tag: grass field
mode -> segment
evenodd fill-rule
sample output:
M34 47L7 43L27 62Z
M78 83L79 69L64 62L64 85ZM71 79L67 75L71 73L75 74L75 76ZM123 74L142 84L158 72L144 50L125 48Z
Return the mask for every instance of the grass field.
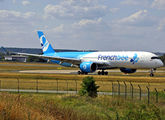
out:
M125 120L129 119L140 120L146 120L144 119L151 120L157 120L164 119L165 117L165 109L164 104L163 102L156 104L151 104L148 106L146 101L136 102L129 99L126 100L122 98L107 96L98 96L97 98L83 97L78 96L74 95L58 94L38 94L26 93L22 94L4 93L0 93L0 115L1 113L0 119L3 120L17 120L15 119L24 120L78 120Z
M82 79L87 75L68 75L44 74L34 74L16 73L0 73L1 87L3 89L17 89L18 83L17 77L19 79L19 83L20 89L36 89L37 80L38 82L39 90L57 90L57 80L58 82L58 90L76 90L76 83L77 85L77 90L81 89L80 88L80 84L82 83ZM116 76L99 76L93 75L94 79L95 77L96 83L100 86L99 90L102 91L112 91L112 81L114 86L118 84L117 80L121 81L120 82L120 86L124 86L124 82L122 81L126 81L127 86L130 86L130 82L133 84L134 88L138 89L139 88L138 85L140 85L143 90L147 90L145 86L149 86L151 91L154 91L154 88L157 88L157 90L161 91L165 89L165 83L164 81L165 79L155 78L147 79L147 77L140 77L126 76L122 77ZM68 87L67 89L67 85L68 83Z
M124 75L121 73L109 73L109 76L104 76L92 75L96 81L96 84L100 86L99 91L112 91L112 81L115 88L118 84L117 79L120 83L121 90L124 85L123 81L125 81L129 89L130 87L130 82L133 84L134 88L138 89L138 85L142 86L142 90L146 90L147 85L152 93L156 87L160 91L159 95L159 102L155 104L155 98L151 94L150 101L150 105L147 104L147 99L142 99L142 101L139 101L139 97L133 100L132 101L131 97L125 100L122 96L120 99L120 97L100 95L96 98L84 97L79 96L75 94L50 94L28 93L23 93L19 94L2 92L0 94L0 119L5 120L37 120L64 120L68 119L73 120L79 119L80 120L111 120L118 119L122 120L133 119L137 120L140 119L153 119L157 120L161 119L165 119L165 101L164 103L165 96L163 91L165 84L165 73L156 73L154 77L149 77L149 73L137 73L128 75ZM62 67L55 65L50 64L32 63L14 63L0 62L0 72L1 88L6 89L18 89L18 78L19 80L19 85L20 89L36 89L37 83L38 80L38 89L47 90L57 90L57 80L58 82L58 90L75 90L79 90L82 79L88 75L54 74L40 74L18 73L19 70L43 70L70 69L68 68ZM68 82L68 88L66 87Z
M55 90L57 89L56 84L58 79L59 90L67 90L66 85L68 81L68 90L75 90L75 80L77 83L77 90L79 90L82 79L88 75L84 75L64 74L42 74L36 73L38 74L32 73L34 74L24 73L18 73L19 70L41 70L39 69L46 70L55 70L60 69L64 70L69 68L59 66L59 65L50 64L32 63L16 63L0 62L0 79L2 83L2 88L10 89L12 85L12 88L17 88L17 79L19 79L20 83L20 89L36 89L36 80L38 80L39 84L39 89L48 90L46 89ZM96 83L100 86L99 90L102 91L112 91L112 81L114 85L115 84L119 84L116 82L119 81L121 85L124 85L123 81L125 81L128 86L130 85L130 82L135 86L133 87L138 89L138 85L139 85L143 88L142 89L146 90L146 86L149 86L151 91L153 91L155 87L156 88L160 91L164 90L165 88L165 73L155 73L155 77L149 77L149 73L136 73L128 75L124 75L123 73L119 72L120 73L113 72L107 76L91 75L89 76L93 76L96 81ZM162 69L158 69L163 71L164 69L163 67ZM76 69L78 68L73 68Z
M15 62L17 63L13 62L0 62L0 72L9 72L13 71L26 70L53 70L62 69L64 70L71 69L67 67L62 67L58 65L54 64L52 64L44 63L46 64L42 63L19 63ZM73 69L78 69L76 68L72 68Z

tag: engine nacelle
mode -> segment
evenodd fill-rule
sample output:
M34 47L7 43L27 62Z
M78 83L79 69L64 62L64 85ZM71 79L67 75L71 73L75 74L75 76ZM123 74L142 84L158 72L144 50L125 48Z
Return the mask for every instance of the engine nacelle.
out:
M95 72L97 69L98 68L96 63L90 62L82 62L80 65L80 70L83 72L89 73L90 72Z
M124 68L120 68L120 71L124 73L135 73L137 69Z

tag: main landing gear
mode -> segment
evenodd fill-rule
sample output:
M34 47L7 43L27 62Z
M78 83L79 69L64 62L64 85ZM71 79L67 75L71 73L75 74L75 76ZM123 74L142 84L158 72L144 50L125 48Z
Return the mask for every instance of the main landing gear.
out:
M87 75L89 73L85 72L79 71L76 73L80 75L80 74L84 75L83 74Z
M148 72L150 72L150 77L153 77L155 75L153 73L157 72L156 71L156 69L152 69Z
M98 75L108 75L108 74L107 70L105 73L104 70L101 71L98 71Z
M105 73L104 70L101 71L98 71L98 75L108 75L108 74L107 70ZM79 71L76 73L78 74L81 75L79 74L85 75L83 74L87 75L89 73L85 72Z

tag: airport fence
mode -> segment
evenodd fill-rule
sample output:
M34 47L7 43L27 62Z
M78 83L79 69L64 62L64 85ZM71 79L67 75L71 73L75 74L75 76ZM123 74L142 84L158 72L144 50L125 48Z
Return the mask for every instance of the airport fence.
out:
M157 103L165 100L162 98L160 98L160 91L162 91L161 97L163 93L164 95L165 83L156 84L154 83L133 83L129 82L109 81L96 81L96 84L100 86L98 94L101 95L110 95L113 97L121 97L126 100L129 99L135 100L136 101L140 101L144 100L148 101L148 105L151 102L155 102ZM21 92L34 92L38 93L38 92L57 93L76 94L77 94L81 87L81 85L82 81L78 81L74 80L73 81L69 80L40 80L38 79L34 80L30 80L26 81L19 79L15 79L17 80L0 80L0 91L12 91L20 93Z
M159 96L159 92L162 91L164 91L164 86L160 85L156 86L154 85L150 85L150 83L138 85L140 84L134 84L130 82L130 83L121 82L117 81L117 83L113 84L112 87L112 96L117 96L121 97L126 100L129 99L131 99L135 101L144 101L144 100L148 102L148 106L150 102L154 102L158 103L158 99L160 98ZM163 98L162 98L160 102L163 101L164 101ZM158 89L156 88L157 86L158 88ZM161 91L158 91L159 90ZM164 95L164 92L163 93Z

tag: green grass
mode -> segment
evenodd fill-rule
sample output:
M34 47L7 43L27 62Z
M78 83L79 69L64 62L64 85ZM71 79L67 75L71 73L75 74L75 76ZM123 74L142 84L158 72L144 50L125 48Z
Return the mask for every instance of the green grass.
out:
M41 94L25 93L21 94L7 93L1 93L0 96L0 115L1 113L0 119L4 119L4 118L12 120L18 119L20 120L37 119L44 119L48 120L49 119L54 120L58 119L60 120L69 119L73 120L77 119L82 120L96 120L94 119L101 120L111 120L118 119L122 120L133 119L137 120L142 119L151 119L158 120L165 117L165 107L160 104L150 104L148 107L147 101L144 100L140 102L136 102L129 99L126 100L121 98L116 97L112 98L111 96L99 96L96 98L85 97L81 97L76 95L70 95L62 94L64 95L52 94Z
M54 120L58 119L60 120L69 119L73 120L77 119L82 120L108 120L119 119L123 120L132 119L155 119L165 119L165 101L164 103L165 96L163 91L165 84L165 73L155 73L155 77L149 77L149 73L138 73L127 75L123 75L123 73L109 73L109 75L107 76L89 75L93 76L96 81L96 84L100 86L99 91L112 91L112 80L117 90L117 79L120 83L121 91L124 90L124 85L123 81L125 81L129 89L131 81L133 85L139 91L138 85L142 86L142 90L147 90L146 87L147 85L150 89L151 94L150 99L150 104L148 107L147 101L147 97L143 97L141 102L139 100L139 96L135 96L132 101L131 96L127 96L127 99L117 97L99 95L98 97L94 99L89 97L81 97L75 94L67 94L33 93L29 93L21 92L21 94L17 94L17 92L12 92L8 93L0 92L0 119L5 120L3 119L13 120L17 119L22 120L27 120L31 119L33 120L37 119L46 120ZM45 69L43 70L52 69L58 69L59 66L52 67L52 64L21 63L6 63L2 62L6 65L0 65L0 73L1 87L9 89L18 89L18 84L17 77L19 80L20 89L32 89L36 90L36 78L38 81L38 90L57 90L57 79L59 84L58 90L67 90L66 86L68 81L68 90L76 90L76 81L77 83L77 90L79 90L83 78L88 75L81 75L59 74L36 74L20 73L16 73L13 71L24 70L32 70ZM155 95L154 88L156 88L160 91L159 96L158 103L155 102ZM67 69L69 68L62 67L62 69ZM19 66L14 66L13 64L17 64Z
M38 90L57 90L57 84L58 86L58 91L63 90L73 90L75 91L77 87L77 90L80 90L80 85L82 82L82 80L80 78L75 81L75 77L74 79L65 79L61 77L57 78L57 80L55 79L35 79L35 77L31 75L33 75L33 74L26 77L21 78L20 76L8 78L2 77L4 78L0 78L1 84L1 89L17 89L18 87L18 81L19 79L19 89L36 90L38 85ZM147 89L146 87L147 85L152 93L155 89L155 88L159 91L163 91L164 89L165 83L157 83L137 82L131 81L133 82L131 82L135 90L139 91L139 89L138 85L140 85L141 89L147 91ZM96 80L96 84L100 86L101 87L97 90L104 92L111 92L112 90L112 84L114 88L116 92L117 90L118 92L118 82L116 81L113 82L113 85L111 81L102 81ZM123 92L125 91L125 87L124 82L120 81L120 91ZM128 90L131 87L130 82L126 82L127 88ZM38 80L38 84L37 83ZM33 77L30 77L31 76ZM18 80L17 79L18 77Z
M68 67L63 67L59 65L55 64L43 63L25 63L9 62L0 62L0 64L4 64L2 65L0 65L0 72L10 72L14 71L27 70L66 70L71 69ZM72 68L73 69L78 69L76 68Z

